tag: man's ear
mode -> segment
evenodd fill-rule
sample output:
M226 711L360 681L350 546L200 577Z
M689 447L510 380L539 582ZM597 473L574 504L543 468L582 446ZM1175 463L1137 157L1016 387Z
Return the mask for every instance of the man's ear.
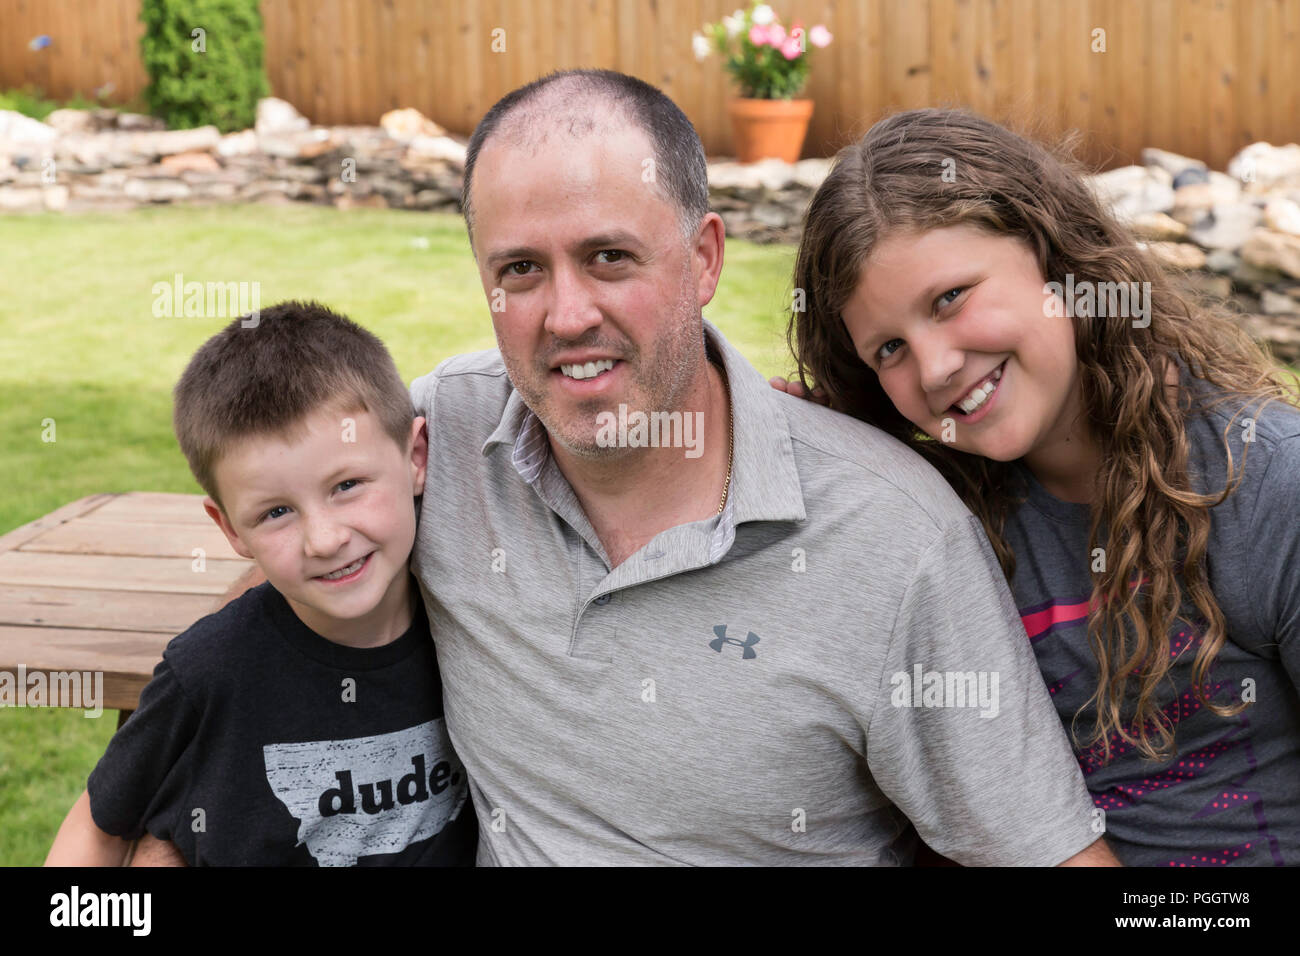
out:
M691 250L697 283L698 304L702 308L710 302L715 294L723 264L725 244L725 228L721 217L716 213L711 212L702 219L699 233Z
M426 421L424 417L417 416L413 421L410 445L413 488L413 496L422 496L427 473L428 439Z
M234 551L243 557L252 559L254 554L246 547L222 510L211 497L204 497L203 506L206 512L222 531Z

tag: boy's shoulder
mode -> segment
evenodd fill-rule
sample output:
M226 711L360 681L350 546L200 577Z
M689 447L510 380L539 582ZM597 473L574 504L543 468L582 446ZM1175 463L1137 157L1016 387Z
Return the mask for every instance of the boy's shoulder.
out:
M167 644L162 657L190 695L217 687L224 682L238 679L241 665L252 662L265 653L268 646L265 636L277 629L273 611L274 602L283 600L269 582L263 582L211 613L201 618Z

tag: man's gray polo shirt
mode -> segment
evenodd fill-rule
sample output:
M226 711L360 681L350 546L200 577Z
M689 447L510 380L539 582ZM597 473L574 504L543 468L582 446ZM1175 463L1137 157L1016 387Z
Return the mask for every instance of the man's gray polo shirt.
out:
M905 864L911 862L915 829L935 850L963 864L1057 864L1097 840L1089 797L995 559L980 527L939 475L902 444L860 422L778 392L707 322L706 338L726 369L736 422L733 482L723 515L668 529L614 569L549 450L545 430L513 389L496 350L455 357L412 384L414 407L429 420L429 465L413 558L437 647L449 734L468 771L481 828L480 864Z

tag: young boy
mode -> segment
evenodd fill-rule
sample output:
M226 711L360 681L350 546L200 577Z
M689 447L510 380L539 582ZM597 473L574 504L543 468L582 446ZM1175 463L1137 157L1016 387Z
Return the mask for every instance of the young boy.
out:
M173 843L189 865L472 865L478 835L464 768L451 747L443 721L441 685L422 601L407 568L417 522L414 498L423 492L427 445L406 388L382 342L362 328L314 303L287 302L262 311L258 320L236 320L199 348L175 389L174 429L196 479L208 495L203 506L238 553L256 561L267 580L170 641L132 716L114 736L56 837L47 865L121 865L131 842L147 832Z

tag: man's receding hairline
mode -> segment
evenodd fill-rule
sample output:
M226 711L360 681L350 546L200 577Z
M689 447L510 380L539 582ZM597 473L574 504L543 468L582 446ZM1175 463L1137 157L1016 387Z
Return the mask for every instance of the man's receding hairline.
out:
M626 130L637 130L649 140L650 134L622 109L615 98L602 90L579 89L575 98L561 98L558 81L555 85L540 92L535 99L514 104L483 142L480 149L484 150L495 140L500 140L513 147L539 146L553 138L574 141ZM591 128L580 133L570 133L566 127L575 119L590 120ZM608 107L610 112L600 115L586 108L599 105Z

